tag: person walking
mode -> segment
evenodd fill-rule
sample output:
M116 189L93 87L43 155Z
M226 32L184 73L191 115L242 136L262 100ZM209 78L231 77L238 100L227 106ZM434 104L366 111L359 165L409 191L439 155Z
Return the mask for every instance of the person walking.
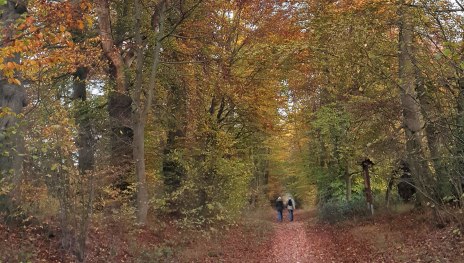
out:
M281 197L279 196L276 201L276 205L275 205L276 207L278 219L279 222L282 222L283 216L284 203L283 202Z
M287 202L287 209L289 213L289 221L293 221L294 217L293 213L295 208L295 203L294 201L290 196Z

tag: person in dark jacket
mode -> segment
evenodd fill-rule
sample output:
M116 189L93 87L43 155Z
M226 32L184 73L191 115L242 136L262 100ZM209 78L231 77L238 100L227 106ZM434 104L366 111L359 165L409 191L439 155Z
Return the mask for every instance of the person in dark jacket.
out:
M295 207L295 201L290 197L287 202L287 209L289 213L289 221L293 221L293 214Z
M281 197L278 197L276 201L276 208L278 215L278 221L281 222L282 222L284 205L283 201Z

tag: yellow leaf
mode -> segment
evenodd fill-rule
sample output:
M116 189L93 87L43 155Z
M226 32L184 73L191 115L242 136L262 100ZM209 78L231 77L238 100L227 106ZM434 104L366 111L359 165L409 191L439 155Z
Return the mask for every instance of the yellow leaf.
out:
M63 32L67 29L62 25L60 25L59 28L60 32Z
M91 17L89 16L86 17L86 22L88 26L88 27L92 27L93 25L93 21Z

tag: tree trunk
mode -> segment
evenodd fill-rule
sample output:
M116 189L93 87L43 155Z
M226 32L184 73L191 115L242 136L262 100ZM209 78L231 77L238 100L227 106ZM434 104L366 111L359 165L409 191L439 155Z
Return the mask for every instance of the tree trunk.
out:
M426 83L424 83L424 79L420 73L420 69L416 68L416 86L422 115L426 117L425 128L425 133L427 140L427 146L430 152L431 164L435 170L436 183L435 190L436 188L437 198L442 198L451 195L450 189L449 177L441 161L440 148L440 140L439 136L440 132L438 128L438 120L431 115L435 111L432 100L426 89Z
M369 171L369 167L373 164L370 159L365 159L361 164L363 170L363 174L364 180L365 190L364 188L366 198L367 206L373 216L374 213L373 200L373 199L371 187Z
M132 154L133 132L131 120L131 114L132 100L130 96L114 91L109 94L108 106L111 129L110 139L111 137L111 158L110 162L113 168L113 174L116 178L116 186L122 190L125 190L129 184L129 176L132 172L131 171L133 155Z
M91 118L88 106L86 103L86 81L88 73L88 69L84 67L79 67L74 74L73 87L73 99L77 101L77 113L75 117L78 128L78 136L77 140L78 154L78 165L80 173L83 174L88 171L93 170L95 162L94 151L94 140L92 132Z
M110 14L110 8L108 0L95 0L96 7L96 11L98 16L99 30L100 38L103 51L110 63L111 70L111 74L115 82L115 90L119 93L123 94L127 92L127 82L125 72L125 66L123 58L119 49L115 44L113 39L112 32Z
M406 0L401 0L398 12L399 16L399 71L399 78L401 93L400 97L403 117L403 127L405 132L407 157L410 164L412 174L416 182L416 186L419 186L423 191L429 187L430 172L425 158L425 149L423 145L424 135L423 126L423 120L417 97L416 88L415 69L413 63L413 29L412 18ZM423 198L418 198L418 204L421 204Z
M111 77L114 81L114 85L115 89L109 93L108 109L109 113L111 129L111 163L114 169L113 174L117 179L116 186L122 190L126 190L131 171L133 134L131 118L131 113L132 99L128 94L128 85L125 73L126 67L121 52L115 44L113 39L111 26L110 13L110 9L108 0L95 0L96 10L98 16L99 32L103 51L110 63L110 73Z
M146 223L148 211L148 197L146 173L145 163L144 140L145 123L153 101L157 72L160 60L161 42L164 32L164 16L166 1L159 2L160 8L156 10L154 16L158 16L158 25L159 31L155 41L153 60L151 67L150 76L146 90L147 95L144 101L142 100L143 86L144 47L141 32L141 24L142 15L141 6L139 0L134 0L135 12L135 39L137 47L136 54L137 59L135 85L134 83L133 112L132 116L134 132L133 156L135 164L135 170L137 181L137 222L142 225Z
M352 179L350 174L349 173L348 169L348 165L346 165L345 168L344 174L346 186L346 199L348 202L351 201L352 191Z
M21 179L23 165L24 141L19 128L18 116L27 104L27 97L25 87L22 85L11 84L5 79L4 79L0 71L0 114L0 130L0 177L7 178L6 182L13 188L9 191L6 205L9 210L13 209L15 201L19 198L19 187ZM24 1L7 1L6 5L0 6L0 27L3 33L0 37L0 48L8 45L14 30L14 24L21 14L27 11L26 7L27 3ZM19 56L9 58L5 58L4 63L10 61L19 63ZM6 193L0 193L1 195Z

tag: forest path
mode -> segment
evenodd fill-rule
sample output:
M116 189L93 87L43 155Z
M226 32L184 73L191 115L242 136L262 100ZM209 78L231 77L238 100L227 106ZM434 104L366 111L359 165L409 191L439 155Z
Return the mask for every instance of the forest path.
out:
M391 215L378 215L373 218L365 218L358 221L350 220L333 225L319 222L317 218L317 210L296 210L295 215L295 222L289 222L287 213L285 213L284 221L280 223L276 222L276 211L267 219L272 228L273 232L268 240L267 245L262 248L263 252L247 256L247 262L266 262L278 263L282 262L297 263L357 263L384 262L388 263L405 262L464 262L464 237L453 233L455 227L451 226L440 229L434 228L431 224L424 220L426 217L411 213ZM259 260L256 256L260 256Z
M271 241L272 243L271 249L272 259L269 261L278 263L283 262L287 263L290 262L296 263L315 262L320 262L317 257L318 251L307 235L306 227L305 223L310 222L313 216L310 211L296 210L293 223L288 220L288 211L284 211L284 218L283 222L277 222L273 223L275 233Z

